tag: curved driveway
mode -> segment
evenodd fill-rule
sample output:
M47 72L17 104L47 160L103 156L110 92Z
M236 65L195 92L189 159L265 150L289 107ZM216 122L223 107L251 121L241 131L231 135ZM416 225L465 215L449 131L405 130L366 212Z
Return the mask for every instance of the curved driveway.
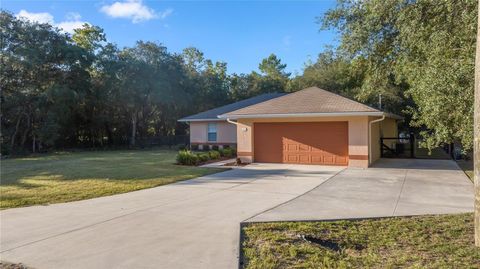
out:
M69 203L4 210L0 212L1 224L0 259L12 262L21 262L39 269L46 268L237 268L239 223L243 221L286 220L403 215L433 213L448 213L473 211L473 188L471 183L452 161L405 161L391 162L382 160L374 169L347 169L340 167L264 164L254 164L246 167L160 187L113 196Z

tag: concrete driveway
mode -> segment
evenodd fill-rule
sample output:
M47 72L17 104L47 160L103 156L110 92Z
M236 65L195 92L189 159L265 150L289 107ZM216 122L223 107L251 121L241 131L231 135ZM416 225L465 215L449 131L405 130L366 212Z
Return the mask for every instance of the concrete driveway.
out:
M262 164L257 164L183 182L130 193L70 203L5 210L0 212L1 224L0 259L13 262L21 262L39 269L46 268L236 268L239 243L239 223L246 220L251 221L404 215L430 213L453 213L473 210L473 186L456 164L449 161L422 161L382 160L374 169L347 169L340 167Z
M350 168L345 170L303 195L289 202L247 219L251 222L266 221L338 219L395 216L473 212L474 200L473 184L453 160L388 159L381 159L375 163L374 167L367 169L358 169Z

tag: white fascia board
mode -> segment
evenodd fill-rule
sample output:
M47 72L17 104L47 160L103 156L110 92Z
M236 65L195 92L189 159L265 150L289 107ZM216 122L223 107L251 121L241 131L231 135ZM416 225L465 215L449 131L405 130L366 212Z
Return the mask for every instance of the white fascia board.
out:
M216 119L180 119L176 121L181 122L201 122L218 121L226 121L226 119L222 119L218 118Z
M221 119L230 119L253 118L280 118L303 117L330 117L353 116L382 116L386 113L380 112L337 112L333 113L299 113L277 114L261 114L239 115L225 115L225 114L217 116Z

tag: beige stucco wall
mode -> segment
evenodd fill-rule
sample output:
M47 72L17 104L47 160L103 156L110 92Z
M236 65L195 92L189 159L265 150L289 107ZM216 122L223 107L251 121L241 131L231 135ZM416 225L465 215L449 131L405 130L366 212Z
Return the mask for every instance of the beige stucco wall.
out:
M322 117L314 118L310 117L302 118L287 118L265 119L238 119L237 136L237 146L238 156L245 162L254 162L254 141L253 130L255 122L311 122L334 121L348 121L349 161L349 166L358 167L368 167L368 116L362 116L360 117Z
M205 144L209 143L210 144L235 144L236 142L237 129L235 125L224 121L211 121L217 123L217 143L212 143L207 141L208 123L210 122L190 122L190 142L200 144L204 143Z

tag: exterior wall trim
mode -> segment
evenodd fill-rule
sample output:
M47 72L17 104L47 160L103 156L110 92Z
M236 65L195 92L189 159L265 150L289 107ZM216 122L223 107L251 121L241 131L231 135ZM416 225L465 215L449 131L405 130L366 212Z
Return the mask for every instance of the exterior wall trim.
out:
M253 153L251 152L237 152L237 156L246 156L253 157Z
M223 119L248 119L269 118L284 118L307 117L332 117L355 116L384 116L393 118L398 119L403 119L403 117L394 114L382 112L329 112L327 113L299 113L277 114L260 114L238 115L229 115L227 114L219 115L218 118Z

